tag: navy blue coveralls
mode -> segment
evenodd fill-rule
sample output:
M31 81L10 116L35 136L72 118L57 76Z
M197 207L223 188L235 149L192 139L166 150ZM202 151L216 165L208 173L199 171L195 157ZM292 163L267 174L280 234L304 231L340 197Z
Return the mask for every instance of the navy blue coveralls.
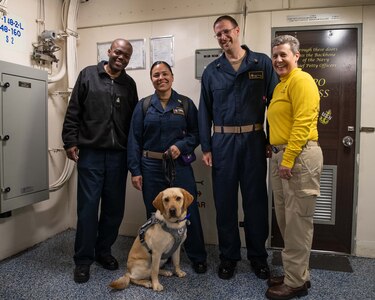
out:
M241 245L239 233L238 206L238 189L240 185L244 217L244 228L247 251L247 258L265 261L268 255L264 246L268 236L268 205L266 181L267 166L266 159L266 139L264 131L260 130L244 133L211 133L212 125L219 126L240 126L264 123L267 100L272 98L273 90L279 80L274 72L270 58L264 54L250 51L247 46L242 46L246 51L246 55L237 73L226 58L224 54L208 65L202 76L201 89L198 118L201 146L203 152L211 152L213 163L212 169L213 187L213 193L216 209L216 218L219 242L220 259L224 260L237 261L241 259L240 250Z
M79 149L79 158L77 164L78 175L77 198L77 225L74 260L76 265L89 265L94 261L95 257L104 256L111 254L111 248L118 235L118 231L124 215L127 172L127 156L126 151L128 134L132 113L138 101L136 85L133 79L123 71L116 79L111 79L104 69L106 62L102 61L95 66L89 66L81 71L74 87L64 121L62 135L65 150L76 145ZM100 215L98 220L99 205L100 207Z
M144 201L146 208L147 218L150 218L151 213L155 211L152 202L160 192L170 186L163 169L162 160L151 158L147 158L143 156L143 151L150 151L162 153L166 151L173 145L177 146L182 154L187 154L192 153L199 144L199 139L197 115L197 109L190 98L183 101L189 101L187 116L186 117L178 94L172 89L172 94L166 108L164 110L156 93L152 95L150 105L145 114L144 114L142 105L143 99L138 103L133 114L129 135L128 146L128 167L133 177L142 175L143 179L143 185L142 190ZM176 176L171 186L183 188L193 195L195 201L189 206L188 211L191 223L188 227L187 234L187 238L184 244L185 250L190 260L194 263L198 263L206 261L206 253L202 228L197 200L197 191L194 174L191 165L183 165L178 157L175 161Z

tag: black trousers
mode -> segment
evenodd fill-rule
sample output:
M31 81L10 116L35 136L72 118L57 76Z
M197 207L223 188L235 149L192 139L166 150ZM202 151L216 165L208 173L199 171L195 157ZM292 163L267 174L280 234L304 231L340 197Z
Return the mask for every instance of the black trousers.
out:
M95 256L99 256L111 254L111 247L115 241L118 235L118 231L124 215L127 172L126 151L88 149L80 149L77 166L78 170L77 207L77 230L76 232L74 260L76 264L90 264L94 261ZM100 214L98 218L99 209L100 205Z

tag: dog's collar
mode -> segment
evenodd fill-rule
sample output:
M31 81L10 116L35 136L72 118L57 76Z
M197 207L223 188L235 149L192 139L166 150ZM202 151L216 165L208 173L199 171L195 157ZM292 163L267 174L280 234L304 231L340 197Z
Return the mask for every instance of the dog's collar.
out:
M188 213L183 219L175 221L174 223L178 223L182 222L186 220L187 221L187 225L190 225L190 219L189 221L190 215L190 213Z

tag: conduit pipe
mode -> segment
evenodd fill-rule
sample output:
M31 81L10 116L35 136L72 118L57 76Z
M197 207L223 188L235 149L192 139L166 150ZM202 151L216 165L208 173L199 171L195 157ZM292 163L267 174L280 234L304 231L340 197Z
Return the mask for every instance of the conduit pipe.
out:
M66 62L64 62L59 73L55 77L61 76L61 71L63 68L65 76L65 71L67 68L68 80L68 89L70 92L73 88L76 80L77 74L77 52L76 48L77 32L77 19L79 3L78 0L64 0L63 7L68 1L69 3L67 14L66 23L67 40L66 47ZM74 170L75 164L74 162L66 157L65 162L64 168L59 178L55 182L51 184L49 190L51 191L55 191L61 188L70 178ZM65 58L63 55L63 61ZM65 13L65 10L62 12Z
M62 49L62 53L61 60L62 61L60 69L58 73L52 76L48 76L48 83L54 83L63 79L66 74L66 52L65 47L60 48Z
M68 88L72 90L74 86L76 80L77 74L77 21L78 9L79 5L78 0L70 0L68 12L67 27L68 38L67 39L67 57L68 79Z

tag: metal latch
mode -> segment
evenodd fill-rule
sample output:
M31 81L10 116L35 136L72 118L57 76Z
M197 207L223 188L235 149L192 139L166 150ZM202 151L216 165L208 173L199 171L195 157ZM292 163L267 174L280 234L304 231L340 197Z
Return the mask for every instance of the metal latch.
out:
M1 188L1 192L4 193L9 193L11 189L10 187L5 187L7 188Z
M9 82L4 82L6 83L0 82L0 87L5 88L5 89L9 87L10 86Z
M5 136L0 136L0 140L6 141L10 139L10 136L8 135L3 135Z

